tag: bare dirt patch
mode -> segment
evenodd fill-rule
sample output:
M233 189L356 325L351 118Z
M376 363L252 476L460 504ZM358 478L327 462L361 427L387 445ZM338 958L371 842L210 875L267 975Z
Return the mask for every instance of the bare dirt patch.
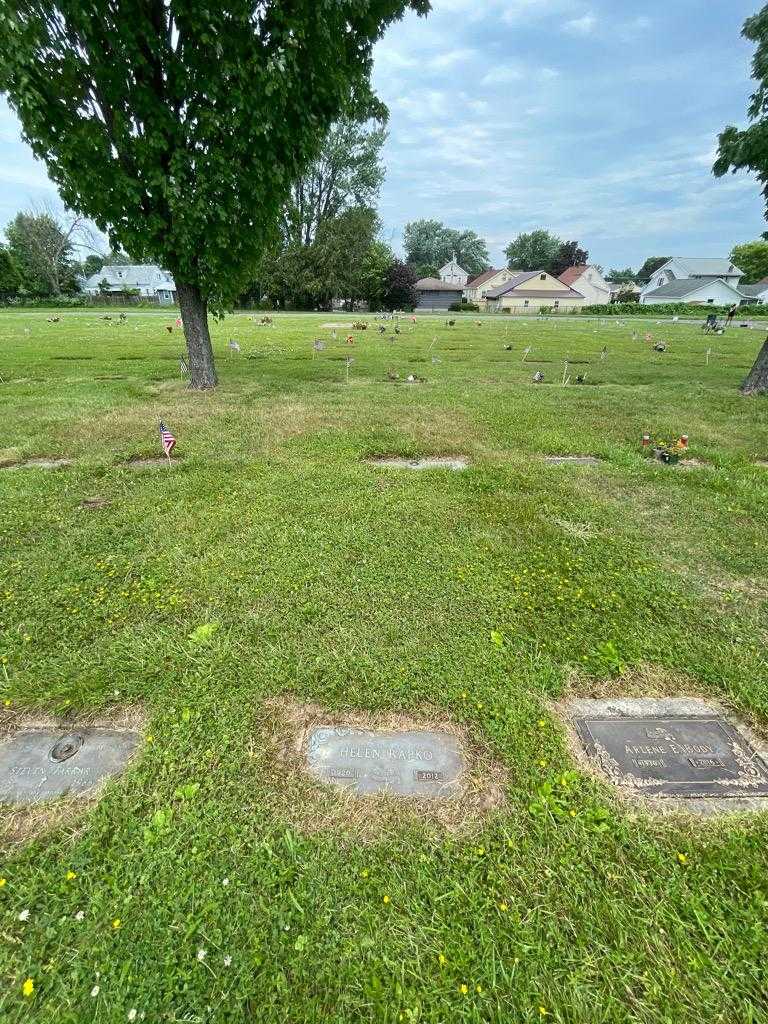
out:
M126 467L133 470L156 469L160 468L173 469L173 464L181 461L181 457L175 457L170 460L163 456L161 457L134 457L123 463Z
M31 469L54 470L63 468L71 465L71 460L64 458L55 459L37 458L32 458L22 462L6 460L7 461L0 461L0 468L9 469Z
M84 499L80 502L80 507L90 511L99 510L110 506L111 502L107 499L97 496Z
M504 791L509 782L509 773L467 729L446 718L443 712L427 709L419 716L396 714L378 716L359 711L331 712L315 704L302 704L285 695L268 701L264 704L263 734L257 742L266 745L263 764L274 793L275 814L287 817L294 828L310 833L329 832L359 841L372 843L385 839L405 823L416 824L438 831L457 833L467 831L482 818L499 810L505 803ZM455 737L459 744L464 762L456 794L448 801L381 794L361 796L318 781L307 768L305 753L310 732L323 725L345 726L376 731L433 731Z
M554 465L600 465L602 461L598 458L590 455L566 454L568 455L555 455L545 456L544 462Z
M54 829L64 831L74 840L86 827L86 815L100 799L103 789L103 783L85 794L62 797L54 800L29 805L3 804L0 816L0 850L9 851L30 841ZM67 733L82 729L107 729L112 731L143 734L145 726L144 712L137 708L114 709L110 712L86 713L80 716L57 717L40 714L27 714L4 708L0 712L0 742L12 737L14 733L26 729L55 729Z

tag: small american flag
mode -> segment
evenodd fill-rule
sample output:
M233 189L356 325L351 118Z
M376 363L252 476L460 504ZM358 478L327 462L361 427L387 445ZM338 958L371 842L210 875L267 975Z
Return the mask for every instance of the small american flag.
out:
M161 420L159 423L159 428L162 447L165 455L170 459L171 452L176 444L176 439Z

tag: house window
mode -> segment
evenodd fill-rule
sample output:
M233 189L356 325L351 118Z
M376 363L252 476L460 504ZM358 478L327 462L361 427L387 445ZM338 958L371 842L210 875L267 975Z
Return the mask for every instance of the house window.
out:
M527 298L524 302L524 307L528 307L529 305L529 301Z
M711 298L707 300L708 305L709 304L714 304L714 300L715 299Z
M555 300L554 303L554 307L555 309L559 308L559 300Z

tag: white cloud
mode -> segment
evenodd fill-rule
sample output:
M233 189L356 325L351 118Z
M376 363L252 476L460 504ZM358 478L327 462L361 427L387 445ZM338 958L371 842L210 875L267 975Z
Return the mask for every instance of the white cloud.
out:
M438 55L430 59L426 62L426 66L431 70L441 70L450 68L475 56L477 51L467 48L463 49L452 50Z
M500 65L487 72L480 82L483 86L506 83L523 80L525 76L524 72L519 68L511 66Z
M580 17L572 19L566 22L564 26L565 30L572 34L586 36L591 34L597 25L597 18L591 11Z

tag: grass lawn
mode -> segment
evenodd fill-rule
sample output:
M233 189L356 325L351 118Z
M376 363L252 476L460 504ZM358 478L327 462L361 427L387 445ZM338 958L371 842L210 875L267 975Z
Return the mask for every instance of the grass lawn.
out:
M406 321L393 341L371 326L350 349L324 325L344 317L285 315L266 328L241 315L212 326L221 385L213 395L191 394L178 377L182 332L166 333L176 314L129 313L124 327L85 310L48 325L46 311L0 313L0 459L68 458L67 468L0 470L0 636L2 713L138 714L146 739L127 771L84 808L65 803L31 821L5 807L0 825L0 1017L4 1024L112 1022L419 1022L731 1024L767 1021L768 821L765 814L704 819L640 814L575 766L553 703L566 694L708 694L765 731L768 720L766 535L768 403L737 392L762 340L762 332L736 329L709 339L695 325L648 322L462 320L451 330L440 317ZM275 752L291 711L306 704L328 714L454 722L505 776L505 804L479 817L423 818L390 799L354 803L286 768ZM639 439L646 432L689 436L699 468L667 468L643 457ZM465 472L382 470L365 462L374 455L465 455ZM157 455L159 417L179 438L173 467L136 470L126 460ZM544 454L599 455L599 466L547 465ZM560 385L566 354L588 375L582 387ZM643 341L646 330L670 343L663 355ZM80 503L96 496L109 503L88 511ZM243 355L227 355L229 337L238 339ZM328 341L313 359L312 340Z

